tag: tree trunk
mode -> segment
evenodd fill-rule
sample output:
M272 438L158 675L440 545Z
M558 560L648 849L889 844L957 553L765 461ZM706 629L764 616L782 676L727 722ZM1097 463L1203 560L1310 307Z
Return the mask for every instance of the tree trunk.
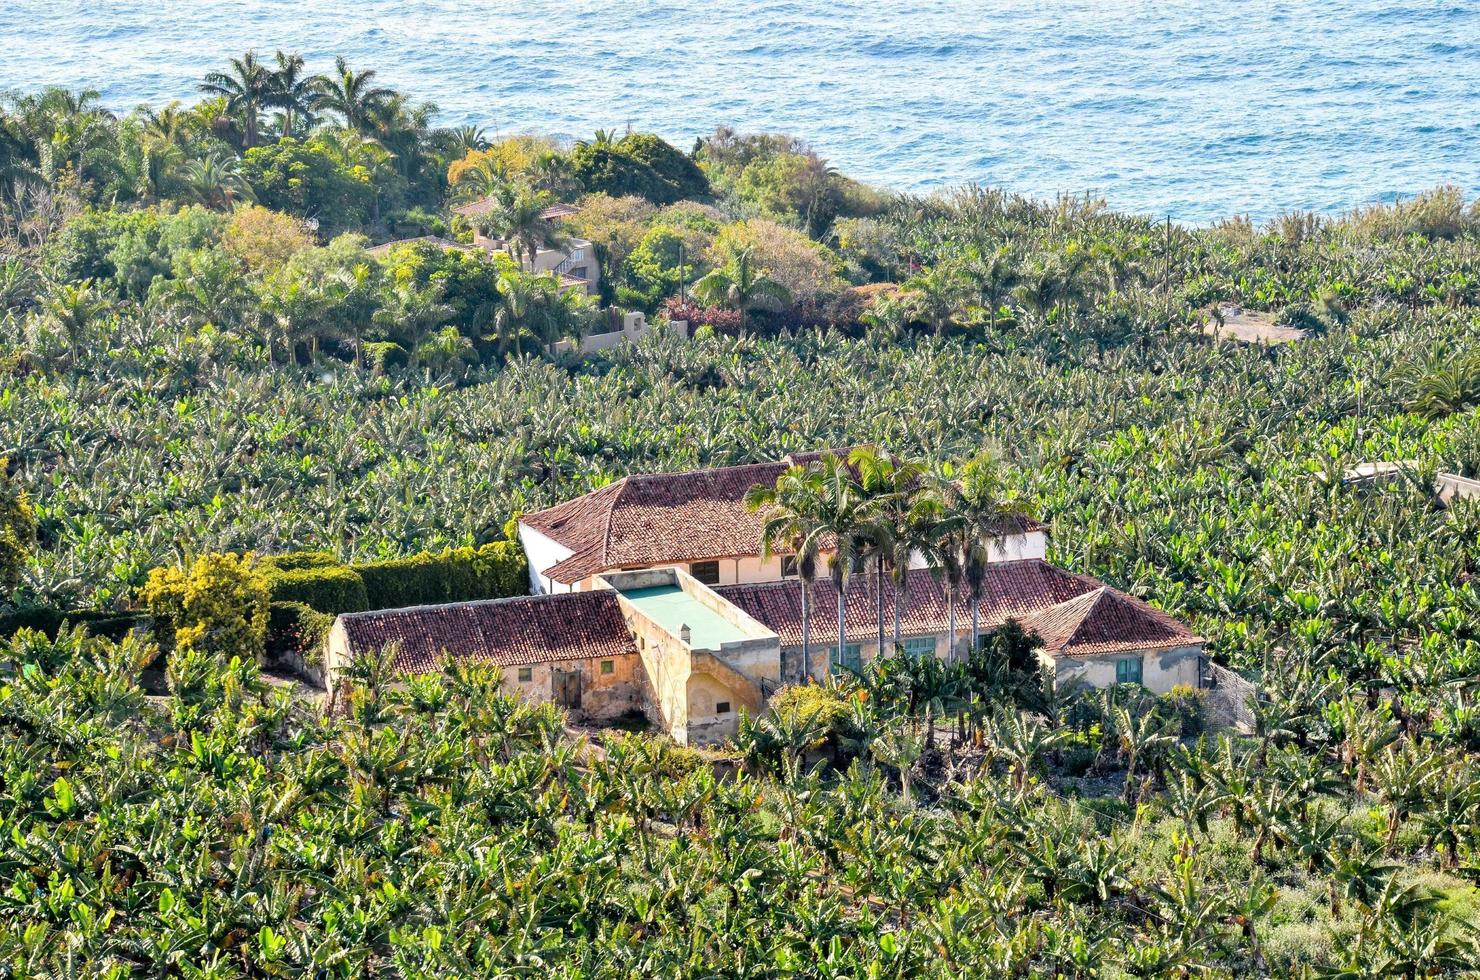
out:
M956 629L956 588L949 584L946 590L948 609L947 663L954 663L956 658L956 646L957 642Z
M843 573L835 582L838 592L837 607L838 623L836 656L837 662L842 663L846 642L846 599L847 573L845 568Z
M968 658L977 651L979 640L979 623L980 617L979 612L980 596L970 598L971 606L970 645L967 652Z
M810 584L808 580L802 579L801 585L802 631L801 666L802 677L798 681L804 683L810 676L810 602L809 598Z
M876 593L877 638L878 642L877 654L882 655L884 650L885 630L884 581L884 563L882 554L876 558Z

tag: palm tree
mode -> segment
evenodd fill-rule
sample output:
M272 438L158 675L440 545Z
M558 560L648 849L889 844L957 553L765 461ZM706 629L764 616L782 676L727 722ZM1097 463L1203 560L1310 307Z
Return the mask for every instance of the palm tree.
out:
M361 174L367 182L372 194L370 218L373 223L380 219L381 191L395 175L394 157L378 140L365 136L354 130L345 129L326 133L320 138L320 142L345 169Z
M855 480L847 463L834 454L825 454L814 466L819 477L812 515L814 536L831 539L832 549L828 565L831 580L837 592L837 640L836 655L840 663L846 649L846 590L853 567L863 542L880 539L877 514L873 502Z
M1016 282L1015 266L1013 254L1009 246L1003 245L985 251L971 249L963 263L961 271L966 279L976 290L982 304L988 311L989 329L995 329L997 315L1003 298Z
M942 262L904 282L902 299L913 318L929 326L938 336L943 334L956 322L966 305L966 283L958 268L952 263Z
M455 327L447 325L424 341L420 348L421 356L435 372L446 373L462 368L466 364L476 360L477 355L472 342Z
M149 110L145 115L144 134L148 140L158 143L183 149L189 144L191 112L181 107L181 103L177 100L158 110Z
M374 314L373 321L383 329L386 335L395 339L406 353L409 369L414 371L418 365L426 338L446 324L456 312L442 300L442 286L417 287L411 283L394 288L386 297L382 308Z
M750 511L762 513L764 520L760 542L762 559L767 560L779 551L790 551L794 556L800 587L802 645L801 650L801 679L810 679L810 595L815 578L823 539L817 528L818 499L822 492L820 474L811 467L791 466L777 478L774 486L757 485L746 493L745 504Z
M305 63L303 57L297 53L289 54L278 49L275 56L277 68L271 72L271 87L266 104L282 110L282 136L294 136L301 130L306 130L314 124L312 109L316 99L316 79L305 74Z
M498 298L493 312L494 332L483 339L498 343L499 353L505 353L511 345L522 355L522 338L529 334L548 350L564 337L580 336L589 325L593 311L591 300L578 290L564 287L556 276L514 273L501 276L498 282Z
M42 301L42 308L46 316L62 333L66 338L69 362L74 365L94 322L108 311L109 303L95 288L92 280L88 279L77 283L59 283L50 289Z
M492 198L493 206L476 220L484 235L504 241L510 253L528 269L532 269L538 252L543 248L559 247L562 239L553 222L544 216L544 211L553 202L553 196L521 182L505 182L495 189Z
M230 69L225 72L214 71L207 74L200 86L201 92L225 98L227 111L241 120L243 127L243 145L246 150L257 145L262 107L272 104L276 83L274 73L256 57L255 52L249 50L243 57L230 59Z
M870 500L877 517L875 536L865 544L875 564L876 590L877 648L881 655L885 648L884 577L894 551L894 541L910 523L910 511L918 505L917 496L921 486L922 467L917 463L900 459L872 447L861 447L850 453L849 462L858 476L859 488Z
M220 156L214 151L203 159L187 162L178 172L183 197L213 210L230 211L237 203L254 201L252 188L240 171L237 161L233 158Z
M392 89L374 85L375 70L356 72L350 69L344 57L336 57L334 74L318 76L314 81L315 94L314 109L337 114L346 128L369 134L373 131L374 117L386 109L397 93Z
M757 309L779 311L791 304L790 292L781 284L758 269L754 260L753 249L747 247L732 254L726 264L714 269L694 283L691 293L700 301L711 306L726 306L740 313L740 334L744 336L747 312Z
M976 651L980 633L980 604L984 594L987 572L993 548L998 547L1003 536L1019 531L1027 512L1025 506L1006 490L1000 465L992 453L984 451L964 464L959 481L946 481L942 488L947 517L960 530L961 570L971 608L970 651Z
M451 155L459 158L472 151L480 151L487 150L490 144L484 128L471 125L465 125L448 131L446 138L449 151Z

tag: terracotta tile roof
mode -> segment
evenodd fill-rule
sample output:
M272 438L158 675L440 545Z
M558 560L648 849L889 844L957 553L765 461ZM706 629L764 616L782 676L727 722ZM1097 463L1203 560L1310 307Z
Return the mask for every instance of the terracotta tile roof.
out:
M383 257L393 249L401 246L425 243L435 245L444 249L468 251L476 250L476 246L458 242L438 236L422 236L413 238L391 241L366 249L364 254L376 258Z
M1128 650L1150 649L1198 643L1199 639L1169 615L1091 578L1064 571L1042 560L1030 559L989 565L984 596L980 605L980 626L989 630L1012 618L1044 638L1046 652L1058 656L1081 656ZM801 644L800 582L793 579L784 582L716 587L715 591L778 634L786 647ZM943 634L949 627L949 607L942 582L931 571L920 569L910 573L900 631L904 636ZM873 575L856 575L849 582L845 611L847 640L864 643L877 638L877 582ZM837 593L830 580L820 579L814 584L810 611L813 642L825 647L837 632ZM894 588L887 578L883 582L887 637L892 634ZM969 628L970 602L958 598L956 611L958 631Z
M600 572L615 569L758 555L764 518L744 507L743 497L756 484L772 484L794 462L805 466L829 451L794 453L782 461L673 473L632 475L582 497L520 518L524 524L570 549L574 554L542 572L555 581L570 584ZM1044 524L1022 518L1022 531L1044 530Z
M1102 587L1020 620L1024 629L1037 633L1043 638L1046 650L1057 655L1076 658L1135 649L1142 650L1183 646L1203 642L1178 621L1161 610L1108 586Z
M572 550L575 554L543 572L558 582L573 583L604 570L758 554L763 519L743 506L744 495L756 484L774 482L788 464L774 462L665 474L632 475L584 496L522 518L523 523Z
M615 657L637 652L613 591L599 591L513 598L347 614L340 617L352 650L379 650L397 643L396 670L414 672L436 671L447 658L509 667L568 660Z

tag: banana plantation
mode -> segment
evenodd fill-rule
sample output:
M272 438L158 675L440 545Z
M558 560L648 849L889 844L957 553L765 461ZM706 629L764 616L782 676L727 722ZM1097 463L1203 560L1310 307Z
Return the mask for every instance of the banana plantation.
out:
M905 281L853 320L818 329L756 314L744 335L657 333L584 361L512 354L464 370L275 360L271 344L118 306L63 355L41 346L27 310L0 319L0 451L34 512L35 546L11 598L13 605L126 610L150 569L203 553L318 549L355 561L494 540L515 516L636 473L730 464L864 442L936 460L996 450L1051 531L1050 559L1158 603L1207 637L1210 658L1260 686L1247 732L1212 728L1197 691L1152 698L1131 684L1093 695L1043 688L999 636L961 665L894 661L814 687L744 725L730 752L700 755L647 735L576 736L555 709L502 697L491 668L461 667L399 685L373 660L356 665L349 713L331 717L269 685L254 666L194 648L170 656L166 694L145 694L142 673L158 654L147 641L21 631L0 652L0 955L10 976L435 976L460 977L1465 976L1480 970L1480 503L1436 498L1435 473L1480 474L1480 214L1447 191L1332 221L1294 215L1266 227L1167 228L1076 199L1037 204L970 189L839 222L829 245L839 265ZM1202 330L1216 302L1278 312L1308 339L1277 347L1229 343ZM1402 461L1397 477L1374 487L1342 478L1357 462Z

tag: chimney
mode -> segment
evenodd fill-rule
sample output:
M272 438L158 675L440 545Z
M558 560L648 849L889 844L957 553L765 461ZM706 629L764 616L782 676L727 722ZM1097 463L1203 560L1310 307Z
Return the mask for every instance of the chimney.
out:
M688 624L685 623L680 626L679 637L683 643L687 645L691 643L691 630Z

